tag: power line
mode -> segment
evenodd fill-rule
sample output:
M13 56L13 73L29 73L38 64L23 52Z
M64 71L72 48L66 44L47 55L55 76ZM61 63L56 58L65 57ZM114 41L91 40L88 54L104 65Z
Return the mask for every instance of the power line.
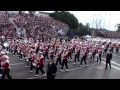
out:
M103 28L105 28L105 19L107 11L105 11L104 22Z
M100 10L100 14L99 23L99 28L101 28L101 12Z
M108 31L110 29L110 25L111 19L111 11L110 13L110 17L109 22Z
M93 29L94 24L95 12L94 10L93 20L92 27Z

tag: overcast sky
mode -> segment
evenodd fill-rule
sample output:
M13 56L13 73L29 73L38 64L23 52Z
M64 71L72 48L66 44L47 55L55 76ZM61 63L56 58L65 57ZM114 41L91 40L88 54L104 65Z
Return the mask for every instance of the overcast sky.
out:
M116 30L115 25L118 23L120 23L120 11L68 11L73 14L77 17L78 21L84 24L85 26L86 23L90 23L90 27L95 27L95 21L96 23L98 19L98 22L101 21L101 24L99 26L103 28L103 27L110 30L115 31ZM46 12L55 12L53 11L43 11Z

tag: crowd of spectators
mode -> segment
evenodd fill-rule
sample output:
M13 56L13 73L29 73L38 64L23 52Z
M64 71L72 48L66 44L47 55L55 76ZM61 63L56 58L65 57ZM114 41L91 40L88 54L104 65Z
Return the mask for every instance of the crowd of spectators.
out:
M59 31L62 30L65 34L69 30L69 26L66 24L60 21L58 21L54 19L51 17L45 17L41 15L41 16L32 15L23 13L24 14L13 13L9 13L4 11L0 11L0 35L3 36L13 38L18 37L22 37L31 38L31 37L35 39L49 40L50 38L57 37ZM114 31L110 31L106 30L102 29L104 30L97 30L98 32L102 34L106 37L111 38L120 38L120 33Z
M119 33L115 31L103 30L97 30L97 31L105 36L105 37L110 38L120 38L120 33Z
M40 39L47 40L51 38L55 37L59 34L57 33L59 30L63 30L65 33L69 30L69 26L66 24L62 22L56 20L51 17L47 17L39 16L31 15L23 13L24 14L13 13L9 13L4 11L2 12L1 10L0 15L0 34L6 37L10 37L13 38L18 37L22 37L31 38L31 37L35 39Z

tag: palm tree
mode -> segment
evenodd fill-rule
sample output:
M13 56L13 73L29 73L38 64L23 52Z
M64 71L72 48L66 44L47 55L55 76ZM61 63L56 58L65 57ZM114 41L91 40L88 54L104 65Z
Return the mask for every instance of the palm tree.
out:
M28 11L30 15L34 15L36 12L37 11Z

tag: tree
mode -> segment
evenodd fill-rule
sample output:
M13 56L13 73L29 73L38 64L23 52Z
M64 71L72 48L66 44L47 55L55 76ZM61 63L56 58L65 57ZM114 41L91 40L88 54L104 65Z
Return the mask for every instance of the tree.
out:
M90 28L90 24L88 23L86 23L86 28L90 29L88 28Z
M117 32L120 32L120 24L117 24Z
M87 35L91 35L91 31L89 23L86 23L86 25L83 25L81 22L78 27L78 29L75 29L72 31L76 33L76 35L81 36Z
M103 34L96 30L94 30L95 37L96 36L105 38L107 36Z
M96 29L100 29L102 25L102 20L97 18L95 21L95 25Z
M54 13L50 13L49 16L54 18L55 19L63 22L67 24L69 24L67 25L71 28L69 29L77 29L79 24L77 18L72 14L66 11L59 11L61 12L55 11Z

